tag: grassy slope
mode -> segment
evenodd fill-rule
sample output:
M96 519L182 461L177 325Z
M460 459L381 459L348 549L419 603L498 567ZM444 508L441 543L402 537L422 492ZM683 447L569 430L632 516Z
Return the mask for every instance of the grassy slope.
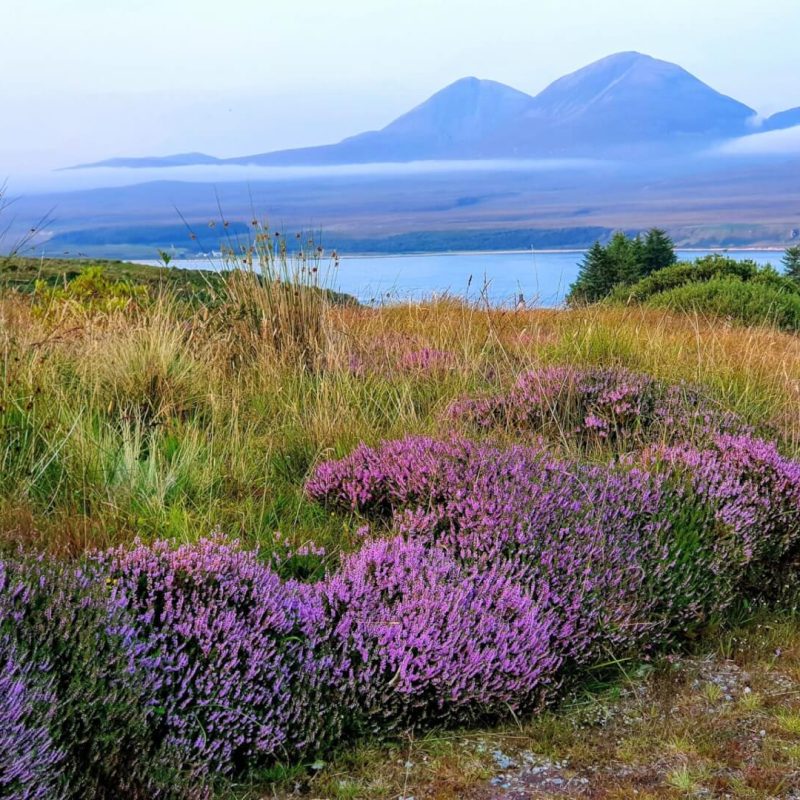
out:
M154 287L165 283L174 287L205 287L209 281L218 281L218 276L214 271L169 269L148 266L117 260L38 258L15 256L9 259L0 258L0 280L5 288L13 288L26 292L32 290L35 280L43 280L50 284L60 284L76 276L87 267L103 267L116 279L129 281Z
M705 384L723 402L757 422L769 420L796 451L800 442L800 422L796 409L800 362L800 339L768 329L733 329L722 323L638 309L588 309L577 311L485 311L452 303L381 309L331 308L327 369L315 374L248 344L249 320L236 314L208 313L170 300L112 314L87 314L67 303L38 313L26 296L7 296L0 308L0 367L3 371L0 466L0 528L71 548L131 539L134 535L196 538L220 526L229 533L269 546L277 527L336 548L342 537L341 523L330 520L303 498L302 484L311 467L321 459L345 453L358 442L441 430L441 416L449 402L462 395L492 389L528 366L551 362L612 363ZM402 369L404 354L428 347L449 352L451 361L441 370Z
M23 542L65 553L131 539L137 536L195 539L217 528L267 549L276 547L276 529L297 545L310 541L326 546L331 556L353 544L357 522L330 516L303 498L302 483L317 461L349 451L355 444L417 432L441 433L441 416L450 401L465 394L496 389L526 367L544 363L619 364L672 379L683 378L703 384L723 404L779 432L791 454L800 455L800 338L768 328L743 328L697 317L637 308L590 308L564 312L487 310L451 302L370 309L340 306L325 310L324 369L303 369L292 353L263 345L264 331L237 308L200 309L171 290L155 293L151 302L103 314L69 302L40 305L32 295L7 289L0 299L0 535L5 543ZM579 727L572 712L520 722L523 729L441 736L379 748L364 746L327 767L311 786L312 796L374 798L404 796L489 798L483 779L500 769L491 755L495 742L559 759L568 755L573 765L651 761L663 747L671 754L659 761L655 788L641 778L651 796L678 796L668 782L712 785L707 775L738 756L715 751L714 731L767 730L770 744L754 762L754 775L766 774L761 787L741 796L768 797L773 773L787 764L797 766L796 698L770 695L753 685L764 701L763 707L721 704L690 681L661 682L661 671L643 684L646 702L631 727ZM789 680L798 681L798 629L789 625L758 653L757 669L768 681L769 647L791 652ZM447 352L447 359L431 370L409 365L408 355L426 348ZM627 692L625 679L591 703L591 708L615 709L614 693ZM155 280L132 266L109 267L133 280ZM664 702L683 709L674 726L665 722ZM285 567L296 575L320 568L311 560ZM55 277L68 265L45 263L44 275ZM762 636L751 626L746 641ZM28 278L41 270L31 263Z

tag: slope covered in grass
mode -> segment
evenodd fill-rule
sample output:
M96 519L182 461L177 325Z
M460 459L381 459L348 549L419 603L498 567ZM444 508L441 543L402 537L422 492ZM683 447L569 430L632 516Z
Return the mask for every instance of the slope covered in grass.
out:
M221 302L199 306L165 286L109 304L76 292L5 292L0 300L0 344L4 377L0 402L0 529L4 553L0 575L0 654L17 691L0 712L37 746L40 757L3 781L20 793L45 778L72 797L196 796L327 757L336 744L412 735L445 725L483 725L509 716L530 719L591 678L598 665L655 656L701 634L741 603L790 585L800 536L800 421L797 414L800 339L769 327L745 328L655 309L595 307L558 311L512 311L445 302L374 309L330 303L325 292L295 292L291 282L264 282L244 271L229 276ZM37 562L19 554L19 546L47 555Z

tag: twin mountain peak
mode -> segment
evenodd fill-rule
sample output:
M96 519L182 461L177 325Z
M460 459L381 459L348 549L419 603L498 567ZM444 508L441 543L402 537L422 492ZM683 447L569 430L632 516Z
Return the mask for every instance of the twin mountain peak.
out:
M613 158L686 155L720 141L753 133L800 125L800 108L790 109L763 120L747 105L721 94L678 65L635 52L616 53L557 80L534 97L498 82L470 77L459 79L379 130L363 133L334 144L279 151L226 159L194 153L163 157L114 159L85 166L153 167L198 164L248 164L270 166L310 166L432 160L585 157Z

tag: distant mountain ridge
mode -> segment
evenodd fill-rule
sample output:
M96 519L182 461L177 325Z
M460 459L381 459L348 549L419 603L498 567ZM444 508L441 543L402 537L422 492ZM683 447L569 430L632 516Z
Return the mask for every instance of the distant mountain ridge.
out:
M756 132L800 125L800 107L776 114L758 126L756 111L732 98L721 94L678 65L632 51L614 54L558 79L534 97L495 81L470 77L455 81L380 130L362 133L332 144L222 159L200 153L148 158L117 158L76 167L154 167L221 164L276 166L310 166L465 159L579 157L672 156L700 150L716 142Z
M796 107L785 111L774 114L765 120L763 127L764 130L779 130L791 127L800 126L800 107Z
M120 157L108 159L102 161L68 167L65 169L79 169L103 167L114 168L134 168L167 167L218 164L224 163L223 159L198 152L192 152L165 156L127 157Z
M750 121L756 118L756 112L745 105L717 92L679 66L634 52L625 52L609 56L555 81L534 98L532 107L525 112L511 131L507 132L499 150L512 145L514 152L528 155L553 154L576 155L617 155L629 147L670 148L696 147L714 140L735 137L748 132Z

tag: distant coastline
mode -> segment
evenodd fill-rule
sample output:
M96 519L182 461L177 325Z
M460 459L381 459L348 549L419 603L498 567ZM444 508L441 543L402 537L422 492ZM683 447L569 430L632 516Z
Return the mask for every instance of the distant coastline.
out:
M423 257L444 257L518 255L549 255L586 253L588 248L509 249L477 250L421 251L389 253L385 252L340 252L335 248L325 252L324 257L331 257L334 252L343 260L416 258ZM771 252L782 254L786 248L778 245L771 246L705 247L676 247L677 252L698 253L747 253ZM182 255L175 258L173 262L223 259L220 253L194 255ZM152 264L157 263L156 259L132 259L133 263Z
M545 255L579 253L585 253L588 248L551 248L549 249L513 249L479 250L425 251L394 253L345 253L340 256L347 259L372 259L434 256L461 256L541 254ZM728 247L676 247L677 252L704 253L708 252L723 253L768 252L783 253L786 247L774 246Z

